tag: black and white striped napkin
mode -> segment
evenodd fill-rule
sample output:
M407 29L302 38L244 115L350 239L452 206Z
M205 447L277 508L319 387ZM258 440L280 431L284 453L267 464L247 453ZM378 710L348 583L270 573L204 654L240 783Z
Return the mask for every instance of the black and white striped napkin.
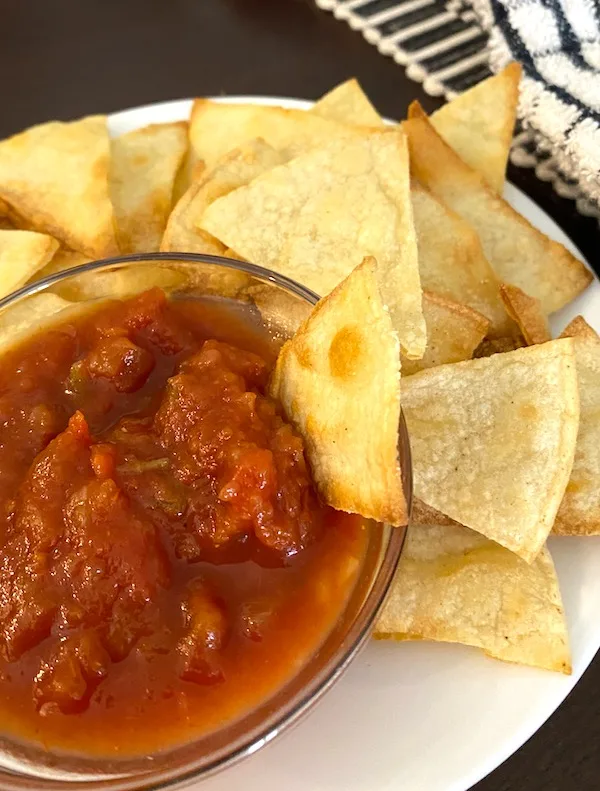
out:
M520 122L510 159L517 165L535 167L538 177L552 182L559 195L576 200L579 211L600 217L600 0L316 0L317 5L361 31L366 39L405 68L408 77L422 83L427 94L449 98L469 88L513 60L519 61L523 67L519 115Z

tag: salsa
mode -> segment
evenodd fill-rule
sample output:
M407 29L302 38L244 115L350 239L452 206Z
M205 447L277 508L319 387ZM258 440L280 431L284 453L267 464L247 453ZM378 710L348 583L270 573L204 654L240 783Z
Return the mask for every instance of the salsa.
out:
M238 717L276 691L312 655L339 616L361 568L369 533L361 519L327 509L316 498L301 440L265 391L277 350L269 339L221 301L170 300L157 288L127 301L112 301L51 326L0 358L0 714L6 734L43 742L46 746L92 754L141 754L200 735Z

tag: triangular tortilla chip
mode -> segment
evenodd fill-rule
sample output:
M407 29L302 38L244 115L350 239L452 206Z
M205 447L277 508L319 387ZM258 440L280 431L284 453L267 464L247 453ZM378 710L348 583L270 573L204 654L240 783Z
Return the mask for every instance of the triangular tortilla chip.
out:
M209 205L217 199L248 183L263 173L284 162L283 156L263 140L259 139L251 141L223 157L212 170L205 173L203 177L193 183L174 208L169 218L161 244L161 251L182 252L193 252L218 255L224 255L226 248L219 240L197 226L196 221L200 219Z
M499 296L499 282L492 268L485 257L477 234L464 220L417 183L413 182L411 192L414 220L418 243L419 270L423 287L457 302L467 305L487 317L491 323L490 332L494 337L506 335L517 329L508 316Z
M190 122L190 140L196 156L210 168L225 154L253 139L261 138L283 154L286 159L336 140L353 139L361 135L362 131L352 126L340 123L303 110L285 109L278 107L241 104L225 104L203 99L195 99Z
M483 649L490 657L565 673L572 672L566 624L555 567L545 546L533 563L528 564L505 549L466 528L429 525L409 528L397 571L384 607L376 623L375 638L425 640L458 643Z
M479 532L529 561L533 560L545 542L551 529L569 478L575 452L579 414L577 379L572 341L565 339L480 359L432 368L403 380L403 409L409 432L412 452L415 496L458 522Z
M174 182L188 147L187 122L156 124L132 131L113 140L111 146L110 189L115 213L119 246L122 253L152 252L157 251L172 207Z
M19 226L50 234L71 248L97 258L118 254L113 208L110 200L108 176L110 153L109 140L105 116L91 116L70 123L52 122L33 127L0 143L0 197L7 202L15 216L19 218Z
M345 124L376 127L383 126L383 121L356 79L352 78L334 88L317 101L310 111L318 116Z
M519 95L519 86L522 70L520 64L512 63L499 73L477 84L442 107L431 116L431 123L442 137L466 163L479 172L495 192L502 193L515 122Z
M335 508L398 525L407 523L407 511L398 456L398 430L400 411L399 343L388 313L382 302L377 282L376 262L369 257L327 297L319 302L308 319L280 352L270 387L271 395L280 401L287 416L303 437L316 486L323 500Z
M548 314L558 310L578 295L593 280L590 271L562 245L548 238L521 216L486 184L482 176L463 162L459 156L444 142L422 111L417 109L418 117L413 117L402 125L408 135L411 161L411 170L416 178L472 226L479 235L485 256L501 280L519 287L526 293L540 300L544 311Z
M36 232L16 230L0 230L0 297L4 297L22 286L37 272L42 269L54 255L59 246L58 242L50 236Z
M484 338L490 326L489 321L479 313L467 307L430 292L423 291L423 311L427 328L427 347L423 358L419 360L402 359L402 371L404 376L408 376L428 368L469 359Z
M542 309L540 301L526 294L518 287L502 283L500 287L500 296L509 314L516 322L527 345L532 345L546 342L552 339L547 319Z
M600 535L600 336L579 316L566 327L561 337L573 337L580 395L581 414L574 462L570 479L553 527L553 532L562 535Z
M312 151L267 172L247 185L212 203L200 219L200 226L249 261L275 270L307 286L322 296L328 294L365 256L372 255L377 259L382 292L407 357L421 358L426 344L426 331L422 312L416 241L409 192L408 162L404 138L399 129L365 134L353 141L340 142Z

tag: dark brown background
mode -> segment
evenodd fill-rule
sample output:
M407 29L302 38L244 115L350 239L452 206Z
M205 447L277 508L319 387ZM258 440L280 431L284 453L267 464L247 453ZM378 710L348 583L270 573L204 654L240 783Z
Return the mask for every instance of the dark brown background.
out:
M401 119L411 99L419 98L428 110L437 104L404 76L403 69L384 57L347 26L313 6L311 0L0 0L0 138L35 123L54 118L69 119L90 113L109 112L156 101L212 94L264 94L314 99L348 76L357 76L381 113ZM558 712L517 754L476 787L476 791L597 791L600 787L600 758L596 748L600 727L600 660L596 661ZM600 237L596 221L579 217L571 202L559 199L529 171L511 168L510 178L543 206L565 229L593 265L597 262Z

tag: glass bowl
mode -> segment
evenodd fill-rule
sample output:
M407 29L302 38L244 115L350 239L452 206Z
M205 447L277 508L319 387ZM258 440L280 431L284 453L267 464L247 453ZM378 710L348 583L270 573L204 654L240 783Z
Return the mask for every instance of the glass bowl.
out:
M403 545L405 529L372 523L365 560L356 584L337 623L299 672L256 708L218 730L193 741L145 756L115 759L51 752L36 744L14 741L8 734L0 735L0 787L5 791L64 791L69 788L104 791L135 791L183 787L252 754L299 720L321 697L337 681L369 637L393 577ZM319 299L316 294L285 277L252 264L219 257L195 254L155 253L107 259L48 276L0 300L0 341L6 328L26 334L59 317L63 308L72 309L62 299L87 304L108 297L128 297L154 286L161 286L171 297L225 299L244 312L246 318L279 345L293 333ZM402 416L399 434L399 450L405 494L410 509L412 497L412 479L409 440Z

